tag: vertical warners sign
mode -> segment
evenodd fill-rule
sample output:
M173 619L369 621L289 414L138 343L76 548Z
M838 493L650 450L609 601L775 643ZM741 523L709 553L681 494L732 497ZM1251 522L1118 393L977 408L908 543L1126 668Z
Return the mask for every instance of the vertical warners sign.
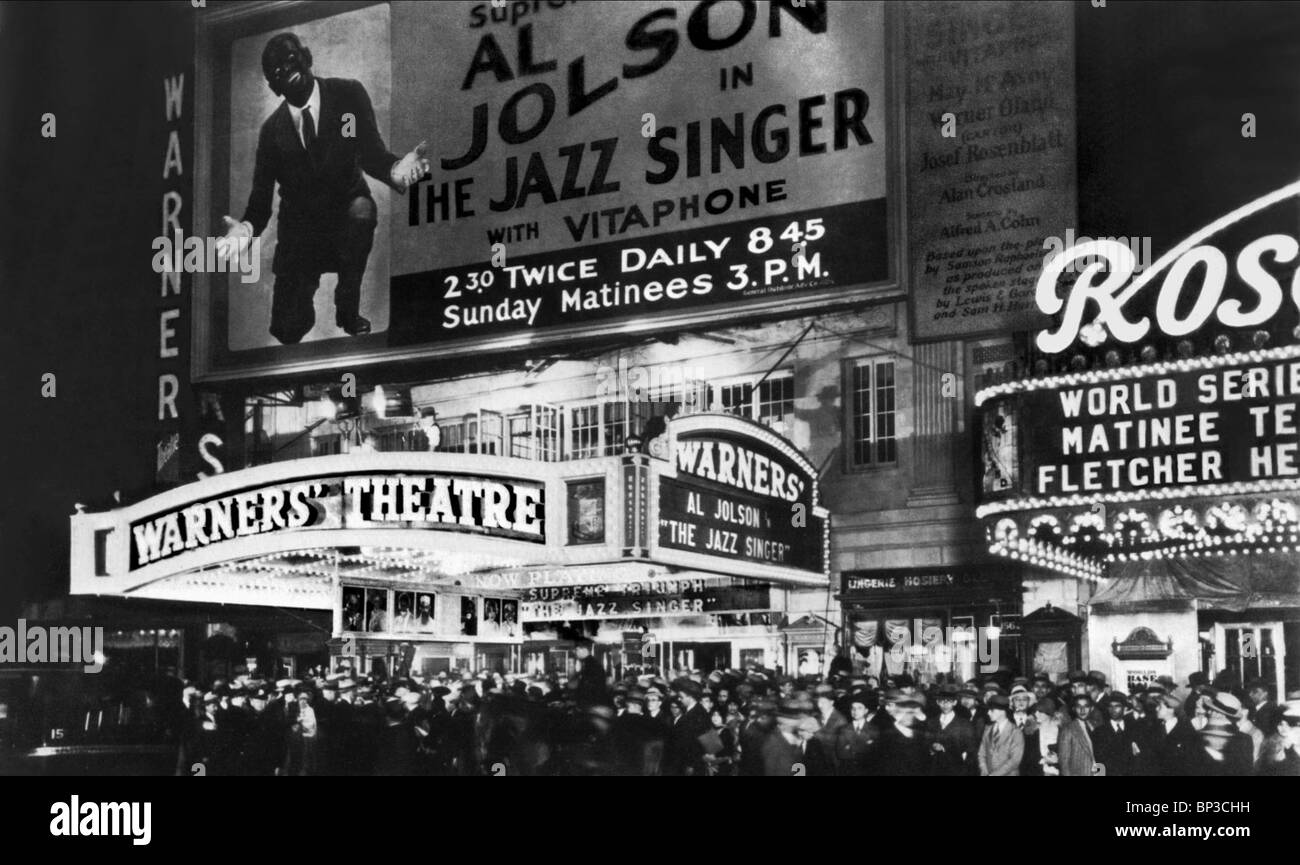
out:
M394 3L392 9L394 140L429 140L434 172L409 194L394 228L391 345L408 346L478 340L485 336L573 335L588 332L591 324L716 315L710 308L826 300L832 292L887 281L885 12L878 2L733 2L510 3Z
M1050 250L1049 237L1061 237L1076 224L1076 191L1073 3L929 2L904 4L907 81L907 230L914 333L921 339L965 337L1041 327L1046 318L1035 306L1035 283Z

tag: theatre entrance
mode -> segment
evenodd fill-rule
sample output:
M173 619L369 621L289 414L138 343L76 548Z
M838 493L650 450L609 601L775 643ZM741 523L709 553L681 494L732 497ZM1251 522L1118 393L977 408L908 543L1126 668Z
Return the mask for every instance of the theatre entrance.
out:
M672 650L675 668L686 669L697 669L704 673L708 673L714 670L725 670L731 666L731 642L685 642L673 641Z

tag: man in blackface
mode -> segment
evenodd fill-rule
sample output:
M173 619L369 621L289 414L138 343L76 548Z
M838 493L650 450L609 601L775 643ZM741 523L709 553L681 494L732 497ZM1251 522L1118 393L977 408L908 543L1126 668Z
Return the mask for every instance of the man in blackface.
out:
M278 239L273 262L274 282L270 333L283 344L296 344L315 326L314 297L322 273L336 273L335 304L336 324L352 336L370 333L370 322L360 315L360 290L377 223L377 208L362 172L402 193L430 170L423 142L401 158L389 152L378 130L371 101L363 85L355 80L314 76L311 51L291 32L272 36L262 53L262 68L271 91L285 99L263 124L258 137L252 188L242 222L225 215L226 235L219 243L225 256L238 255L251 239L263 232L271 216L274 188L279 185Z

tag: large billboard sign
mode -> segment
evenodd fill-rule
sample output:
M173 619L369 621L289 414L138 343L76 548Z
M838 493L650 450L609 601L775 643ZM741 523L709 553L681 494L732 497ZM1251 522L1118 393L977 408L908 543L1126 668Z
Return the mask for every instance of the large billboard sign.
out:
M244 274L209 274L198 336L200 377L220 378L499 349L619 332L663 330L713 318L807 309L895 292L888 170L891 101L886 80L886 11L883 2L724 2L387 3L265 8L261 13L215 12L206 19L200 93L200 161L210 178L197 231L217 234L244 218L260 234L262 267L255 285ZM302 144L302 111L269 90L260 60L272 37L285 31L299 36L323 95L310 149ZM408 189L404 182L412 153L431 169ZM337 170L355 154L362 177ZM309 157L318 160L314 177L299 170ZM336 182L338 196L317 186Z

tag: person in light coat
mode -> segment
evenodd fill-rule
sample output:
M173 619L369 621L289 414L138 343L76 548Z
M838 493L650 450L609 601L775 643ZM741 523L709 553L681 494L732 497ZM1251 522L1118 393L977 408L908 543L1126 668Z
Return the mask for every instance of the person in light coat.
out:
M980 747L978 761L981 776L1019 776L1024 749L1024 733L1009 721L1010 701L1003 694L994 694L988 700L986 706L989 716L989 722L984 732Z
M1090 777L1100 773L1096 762L1088 719L1094 708L1092 698L1086 694L1074 696L1071 706L1073 716L1070 721L1062 726L1058 736L1058 766L1061 776L1075 776Z

